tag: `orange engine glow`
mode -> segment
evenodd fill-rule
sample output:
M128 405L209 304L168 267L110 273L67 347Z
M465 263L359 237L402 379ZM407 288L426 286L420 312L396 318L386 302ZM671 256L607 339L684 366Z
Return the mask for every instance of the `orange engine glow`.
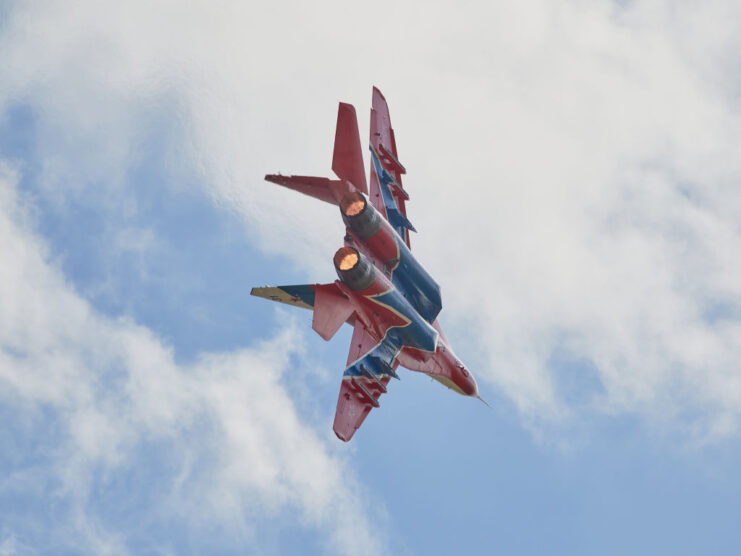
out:
M341 208L344 214L348 216L354 216L362 212L366 205L366 201L361 194L356 192L346 195L341 202Z
M344 255L340 262L339 267L342 270L348 270L354 267L358 263L358 258L357 254L353 253L349 253Z
M336 266L341 270L350 270L358 263L359 257L357 253L353 248L343 247L337 251L334 258Z
M362 200L353 201L346 209L346 213L348 216L352 216L356 215L361 212L365 205L365 204Z

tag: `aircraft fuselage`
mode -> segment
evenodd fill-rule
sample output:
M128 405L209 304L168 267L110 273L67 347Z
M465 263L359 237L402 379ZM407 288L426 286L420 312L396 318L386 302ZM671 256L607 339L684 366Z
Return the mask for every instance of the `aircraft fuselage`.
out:
M372 409L380 406L379 398L386 393L391 378L397 378L397 366L424 373L460 394L480 398L475 379L453 352L437 319L442 307L440 286L410 252L410 231L416 231L407 217L406 204L410 198L401 181L406 171L399 158L386 100L374 86L370 122L370 180L366 180L356 114L353 105L339 103L332 167L337 179L310 176L270 174L265 177L269 181L340 207L342 218L346 226L345 243L335 254L334 263L339 279L333 283L307 284L253 288L251 294L313 311L312 328L327 342L346 322L353 327L353 334L339 393L333 428L339 439L349 441Z

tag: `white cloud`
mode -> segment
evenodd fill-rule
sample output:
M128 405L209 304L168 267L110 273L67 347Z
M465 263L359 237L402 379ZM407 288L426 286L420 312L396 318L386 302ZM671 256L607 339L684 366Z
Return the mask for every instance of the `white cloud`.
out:
M0 539L0 556L10 556L20 553L17 541L14 535L3 531L2 537Z
M431 168L417 151L415 167L424 166L421 182L440 184L434 202L441 206L452 192L437 175L455 176L456 211L450 211L444 223L463 233L451 238L427 211L421 230L434 230L432 243L425 243L425 256L431 258L440 245L452 256L437 265L444 282L447 304L460 316L478 315L481 333L478 339L493 370L489 375L511 395L525 413L534 418L567 415L571 408L560 398L558 377L547 361L556 350L593 364L605 392L594 392L590 404L599 411L638 412L704 440L738 433L740 391L736 380L741 344L738 318L741 266L732 253L740 243L738 220L741 199L736 186L741 173L736 147L741 130L733 79L713 81L709 79L726 60L705 55L711 47L737 59L737 38L729 33L719 45L712 26L697 29L695 10L660 10L649 13L640 6L618 10L562 3L522 54L493 39L507 54L485 49L474 56L479 61L489 60L499 79L476 79L466 91L474 100L455 104L457 122L447 118L438 128L441 137L456 137L456 154L472 153L472 162L450 155ZM727 16L728 2L702 7L704 22ZM684 41L682 32L692 26L695 43ZM711 317L712 307L721 307L726 318ZM474 238L469 248L457 246L468 237ZM479 265L477 273L469 272L471 259Z
M412 195L411 218L421 233L414 247L443 285L451 337L475 336L483 377L510 396L528 419L560 420L585 409L568 405L559 392L559 375L548 362L556 350L592 364L603 389L589 395L588 410L639 413L705 440L737 434L741 393L737 379L739 282L739 175L738 61L740 12L736 2L602 2L530 0L489 5L430 3L422 13L413 4L377 3L360 15L338 2L214 6L195 3L80 3L73 9L55 2L18 6L2 38L0 98L32 103L49 143L40 147L49 183L66 191L96 179L115 185L137 148L137 131L154 112L179 117L184 142L173 146L172 163L201 173L216 201L243 213L250 235L266 250L282 254L320 280L331 277L329 258L342 233L334 209L259 182L263 173L279 170L322 175L328 172L337 99L356 103L363 127L371 83L379 85L389 98L402 160L410 171L406 184Z
M141 448L166 447L174 464L160 488L167 496L156 506L143 509L140 520L156 519L159 511L180 517L184 523L197 527L220 527L239 535L249 544L261 541L251 529L256 520L295 511L304 523L319 530L327 539L327 547L343 554L379 553L381 541L370 530L369 504L344 461L332 452L334 438L320 436L299 414L283 383L282 374L303 352L303 337L288 319L280 336L260 345L231 353L206 354L194 365L178 366L171 350L145 328L125 319L113 320L97 313L70 288L57 268L48 262L47 248L33 233L25 210L19 205L13 174L5 167L0 169L0 357L0 401L13 411L20 422L33 420L43 413L53 414L57 433L38 435L35 451L50 454L43 464L14 472L0 483L5 493L48 481L51 476L60 486L45 495L71 506L66 521L54 523L59 542L99 554L129 553L127 534L91 511L95 485L112 483L151 460L141 457ZM9 535L0 546L11 551L17 537Z

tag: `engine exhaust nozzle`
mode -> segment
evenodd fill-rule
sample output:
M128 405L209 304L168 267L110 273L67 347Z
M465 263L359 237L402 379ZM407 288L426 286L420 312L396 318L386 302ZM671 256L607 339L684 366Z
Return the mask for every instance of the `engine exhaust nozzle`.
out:
M350 217L357 216L366 208L367 202L363 195L357 192L352 192L343 197L340 203L340 207L343 215Z
M339 249L334 256L334 263L338 276L342 282L354 291L361 291L369 288L375 279L375 269L372 263L355 249L351 247L346 246Z
M375 235L379 230L382 224L382 217L374 207L369 204L365 196L359 192L352 192L344 196L340 202L340 207L343 220L348 227L361 239L367 239Z

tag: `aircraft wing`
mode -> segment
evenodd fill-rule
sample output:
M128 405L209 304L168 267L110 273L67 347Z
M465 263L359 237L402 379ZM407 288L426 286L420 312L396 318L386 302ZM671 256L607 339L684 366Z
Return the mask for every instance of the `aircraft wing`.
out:
M259 287L252 288L251 295L290 305L313 310L315 302L315 291L313 285L289 285L291 286Z
M387 385L392 377L397 378L395 370L398 365L394 360L399 350L383 340L379 343L367 330L359 319L355 319L354 328L348 359L348 365L344 373L339 394L333 428L336 435L345 442L349 441L373 408L379 406L379 397L387 391Z
M379 90L374 86L370 122L370 138L371 160L370 183L369 194L371 203L389 222L393 226L409 247L409 230L416 231L407 218L405 204L409 197L408 193L403 188L401 175L406 173L404 166L399 162L394 132L391 126L388 107L385 99Z
M352 304L338 286L339 280L334 283L326 284L299 285L253 288L250 294L274 301L313 310L312 328L325 340L330 340L344 322L354 322L354 309Z

